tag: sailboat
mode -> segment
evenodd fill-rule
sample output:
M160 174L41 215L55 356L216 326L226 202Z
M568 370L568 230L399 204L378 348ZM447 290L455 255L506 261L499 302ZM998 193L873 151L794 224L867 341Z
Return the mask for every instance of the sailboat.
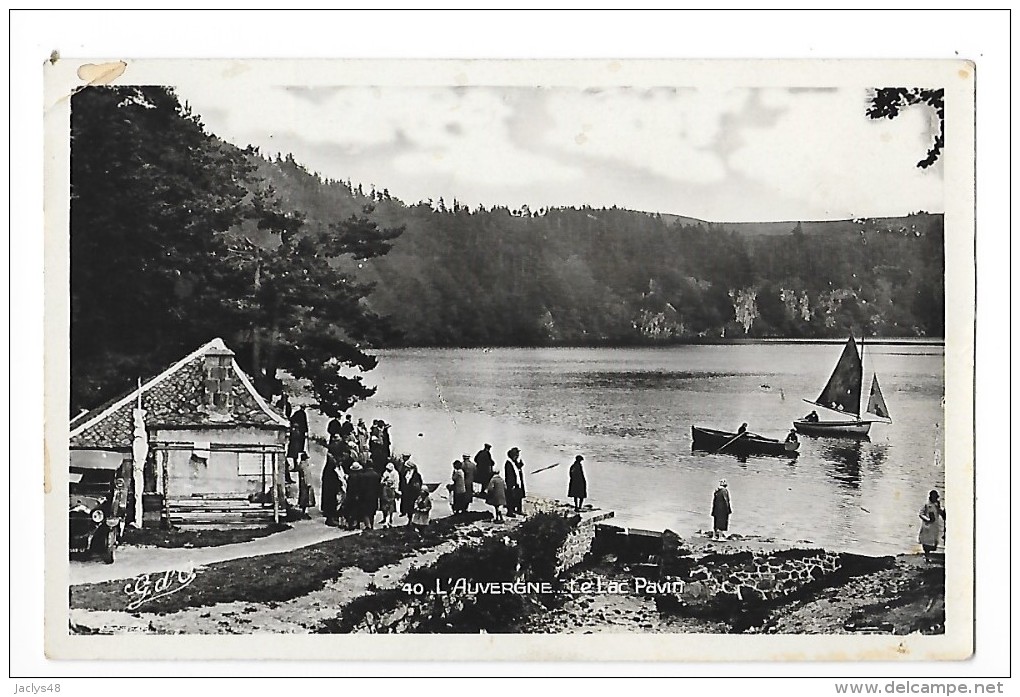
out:
M812 413L813 418L806 417L792 422L796 431L805 435L861 438L867 436L872 423L892 423L891 418L879 385L877 374L873 376L869 398L864 411L866 418L861 417L861 403L863 376L863 339L859 354L854 337L850 336L828 381L816 400L803 400L813 405L836 412L849 418L838 420L820 420Z

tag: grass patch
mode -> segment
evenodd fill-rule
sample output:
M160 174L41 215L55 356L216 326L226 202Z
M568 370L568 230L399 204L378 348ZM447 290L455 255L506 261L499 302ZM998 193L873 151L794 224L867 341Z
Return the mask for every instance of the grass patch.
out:
M135 611L139 613L173 613L184 609L240 601L259 603L284 602L320 589L329 581L340 576L344 568L354 567L373 572L416 551L437 546L451 537L458 527L490 516L486 513L476 512L462 516L445 518L434 522L420 534L404 526L366 531L289 551L226 561L210 565L199 571L197 577L190 585L171 595L151 600ZM97 610L123 610L130 600L124 590L129 581L120 580L101 583L76 585L70 588L70 607Z
M191 548L212 547L246 542L267 537L291 528L284 524L272 524L255 528L179 530L179 529L166 530L155 528L126 528L121 543L125 545L167 548Z

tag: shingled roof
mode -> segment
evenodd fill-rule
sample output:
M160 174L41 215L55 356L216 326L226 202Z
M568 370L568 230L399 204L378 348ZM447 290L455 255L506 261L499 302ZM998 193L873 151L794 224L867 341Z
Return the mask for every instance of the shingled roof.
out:
M249 377L230 359L231 370L236 377L231 383L229 408L213 415L205 405L204 358L209 353L221 354L229 350L220 338L206 344L138 387L102 406L72 419L69 448L77 449L130 450L132 439L132 411L141 393L142 406L146 411L145 421L148 428L186 428L251 426L284 430L289 425L287 419L272 409L256 391Z

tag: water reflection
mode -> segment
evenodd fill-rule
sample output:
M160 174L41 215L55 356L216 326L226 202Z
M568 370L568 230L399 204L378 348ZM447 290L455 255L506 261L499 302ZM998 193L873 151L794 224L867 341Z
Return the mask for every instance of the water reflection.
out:
M817 444L816 446L820 457L825 462L833 466L828 472L841 486L854 490L859 490L861 482L861 470L862 458L865 448L871 444L862 439L813 439Z

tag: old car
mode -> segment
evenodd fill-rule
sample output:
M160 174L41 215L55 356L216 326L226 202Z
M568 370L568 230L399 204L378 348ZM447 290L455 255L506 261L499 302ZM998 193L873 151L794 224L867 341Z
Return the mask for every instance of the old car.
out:
M128 492L124 466L102 468L98 467L72 467L70 469L69 498L69 545L71 553L94 554L99 556L107 563L113 563L116 547L124 529Z

